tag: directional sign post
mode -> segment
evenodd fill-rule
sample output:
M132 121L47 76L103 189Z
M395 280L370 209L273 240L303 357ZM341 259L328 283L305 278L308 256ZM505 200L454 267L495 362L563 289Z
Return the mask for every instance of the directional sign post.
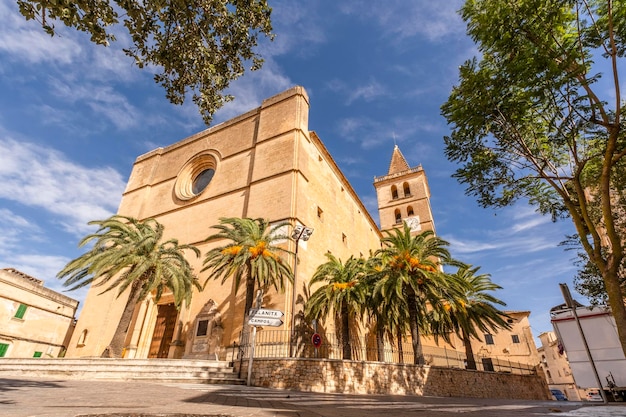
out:
M250 309L249 319L248 324L254 326L264 326L277 327L281 326L284 322L280 319L284 314L283 312L278 310L262 309Z

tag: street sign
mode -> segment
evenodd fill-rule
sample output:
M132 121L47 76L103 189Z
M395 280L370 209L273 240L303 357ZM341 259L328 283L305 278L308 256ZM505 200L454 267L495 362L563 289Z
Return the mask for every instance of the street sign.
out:
M272 318L255 316L250 318L248 322L249 325L256 326L263 326L278 327L282 325L283 321L279 318Z
M278 310L262 309L257 309L254 308L250 309L249 314L250 318L257 317L273 318L277 318L280 319L284 314L283 312Z
M284 314L283 312L278 310L260 309L250 309L249 320L248 324L254 326L264 326L277 327L281 326L284 322L280 319Z
M320 347L322 343L322 339L320 335L317 333L316 333L312 335L312 343L316 349Z

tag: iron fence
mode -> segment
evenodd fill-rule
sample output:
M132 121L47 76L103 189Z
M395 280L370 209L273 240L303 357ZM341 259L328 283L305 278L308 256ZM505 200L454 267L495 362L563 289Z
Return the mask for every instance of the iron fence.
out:
M430 346L421 346L420 351L415 355L411 343L405 340L401 343L389 343L379 344L375 337L356 338L352 337L348 344L350 354L349 359L359 361L369 361L402 364L421 364L441 367L467 369L467 359L465 353L444 347ZM254 358L311 358L344 360L344 345L341 339L334 334L320 333L321 343L318 348L314 346L312 340L313 332L300 332L292 334L289 330L264 330L256 333L254 343ZM495 357L489 357L478 355L474 355L476 370L520 374L536 374L536 368L532 365ZM244 333L241 338L239 349L239 360L248 359L252 350L250 333Z

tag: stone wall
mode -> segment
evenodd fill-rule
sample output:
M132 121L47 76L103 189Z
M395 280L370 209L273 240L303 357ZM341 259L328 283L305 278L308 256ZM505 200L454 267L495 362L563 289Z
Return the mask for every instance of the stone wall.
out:
M520 375L505 373L473 371L469 370L400 364L333 360L299 359L255 359L253 363L251 385L256 386L316 392L368 394L385 394L438 396L543 400L550 399L548 385L540 375ZM248 361L244 360L241 364L241 374L244 379L247 374Z

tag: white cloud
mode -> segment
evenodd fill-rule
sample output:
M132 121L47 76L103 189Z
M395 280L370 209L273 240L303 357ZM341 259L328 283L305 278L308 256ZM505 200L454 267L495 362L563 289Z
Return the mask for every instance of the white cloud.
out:
M69 64L82 53L82 48L75 40L65 34L62 27L59 35L52 37L44 33L39 23L34 20L27 21L18 11L16 2L0 2L0 14L3 24L3 34L0 38L0 51L6 52L17 60L25 60L31 64L52 63L50 62Z
M327 42L327 37L323 29L324 20L318 11L322 8L327 6L318 1L312 0L306 2L276 1L272 3L272 24L276 35L273 42L261 39L259 46L259 53L266 58L288 54L300 56L307 56L315 53L315 46Z
M69 103L85 103L95 113L106 118L115 126L119 129L124 130L138 125L140 121L140 111L130 103L126 97L115 90L110 86L106 86L84 82L80 84L74 80L68 79L64 81L59 79L50 79L49 83L52 88L52 92L58 97Z
M38 226L32 223L24 217L17 214L6 208L0 208L0 257L7 256L12 257L12 253L26 240L31 241L41 240L42 231Z
M235 100L226 104L215 115L215 124L229 119L249 111L260 106L263 100L287 89L294 85L288 77L284 75L280 68L272 59L266 61L265 65L259 70L248 73L231 84L226 93L234 96Z
M358 100L371 101L377 98L387 95L385 88L375 80L371 80L370 82L365 85L359 86L351 90L348 96L347 100L347 104L349 105Z
M356 16L364 20L370 20L380 27L384 35L393 43L417 36L425 38L431 41L437 41L447 36L463 34L465 29L461 19L457 12L462 4L460 0L441 2L436 2L425 0L416 0L409 2L398 0L391 0L384 2L371 2L363 0L341 2L340 8L343 13Z
M19 142L5 136L0 139L0 146L4 151L0 156L0 194L0 198L10 200L26 206L42 209L53 215L57 222L63 225L68 232L80 235L90 229L86 224L90 220L107 218L116 211L125 185L120 173L109 167L85 167L68 160L63 154L51 148L26 142Z

